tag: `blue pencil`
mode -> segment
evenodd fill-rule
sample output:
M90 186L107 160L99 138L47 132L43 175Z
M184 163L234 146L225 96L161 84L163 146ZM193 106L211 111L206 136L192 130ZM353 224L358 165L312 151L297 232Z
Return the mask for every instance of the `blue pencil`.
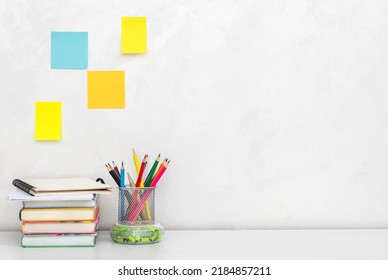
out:
M125 187L125 170L123 162L122 161L121 167L120 182L120 187Z
M121 189L120 192L120 196L121 210L120 212L121 220L125 220L125 214L124 207L125 209L125 205L124 192L126 191ZM120 184L120 188L124 188L125 186L125 170L123 162L122 161L121 167Z

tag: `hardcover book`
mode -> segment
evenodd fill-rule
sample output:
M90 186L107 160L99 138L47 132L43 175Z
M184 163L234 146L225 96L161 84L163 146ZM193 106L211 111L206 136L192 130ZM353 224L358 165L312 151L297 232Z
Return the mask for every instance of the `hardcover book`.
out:
M89 208L98 206L97 205L99 194L83 194L71 195L49 196L32 196L25 192L17 188L13 188L11 192L8 196L8 200L12 202L22 202L24 208L62 208L71 207L80 208L89 207Z
M98 197L97 193L92 199L88 200L56 200L34 201L23 201L23 208L93 208L97 206Z
M29 235L22 235L21 245L24 247L91 247L95 246L97 234L46 234L42 235L36 234Z
M91 221L95 220L98 214L98 206L93 208L23 208L20 210L19 217L21 221Z
M44 221L32 222L26 222L26 221L22 223L22 234L57 234L74 233L72 234L79 233L96 233L98 228L99 216L97 215L96 219L92 221L74 221L48 222Z

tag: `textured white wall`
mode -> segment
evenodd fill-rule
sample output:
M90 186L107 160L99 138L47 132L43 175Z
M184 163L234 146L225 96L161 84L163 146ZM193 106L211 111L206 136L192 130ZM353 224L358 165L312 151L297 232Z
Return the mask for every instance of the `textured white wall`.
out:
M381 0L360 1L346 0L320 1L178 0L158 1L0 0L0 118L0 214L0 230L19 229L18 212L20 205L7 203L6 198L14 178L79 176L102 177L114 185L103 163L122 160L133 170L131 151L133 146L141 156L147 152L152 162L159 152L173 160L157 192L157 213L160 221L168 228L345 228L388 227L388 2ZM50 70L50 31L89 31L89 70L126 70L126 110L87 110L86 70ZM62 101L63 119L63 140L58 142L34 142L34 102L39 101ZM120 16L145 15L148 21L148 52L144 55L120 55ZM116 221L117 193L101 198L102 215L101 228L107 229Z

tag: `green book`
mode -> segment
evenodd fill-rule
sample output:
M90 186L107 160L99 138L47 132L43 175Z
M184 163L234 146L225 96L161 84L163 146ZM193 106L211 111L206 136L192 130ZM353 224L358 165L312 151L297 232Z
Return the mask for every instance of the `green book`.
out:
M21 243L22 247L95 247L97 234L24 234L22 236Z

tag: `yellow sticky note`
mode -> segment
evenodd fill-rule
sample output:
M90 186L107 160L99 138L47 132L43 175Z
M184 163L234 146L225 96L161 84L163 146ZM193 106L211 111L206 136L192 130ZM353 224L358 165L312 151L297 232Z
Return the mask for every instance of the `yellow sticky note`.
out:
M122 17L122 33L121 40L122 38L121 53L145 53L146 51L147 32L146 31L146 17Z
M35 122L36 120L35 127L35 140L61 140L61 134L61 102L36 102L36 117Z
M125 71L88 71L87 77L88 85L88 108L91 109L116 108L125 108Z

